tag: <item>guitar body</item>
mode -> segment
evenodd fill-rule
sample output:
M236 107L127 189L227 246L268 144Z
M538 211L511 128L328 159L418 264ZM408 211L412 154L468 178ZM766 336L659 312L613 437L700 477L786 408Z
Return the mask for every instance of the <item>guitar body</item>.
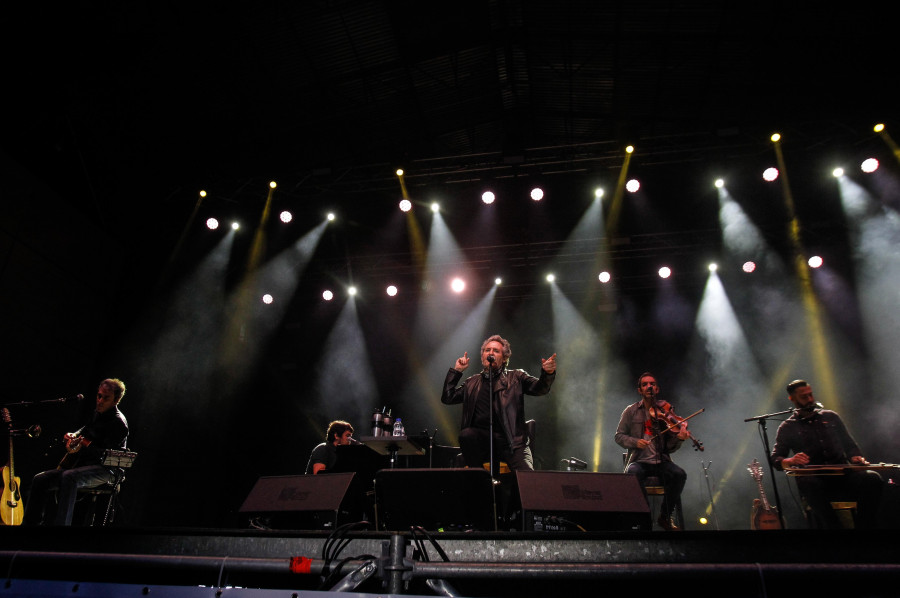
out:
M764 507L761 500L757 498L753 502L753 506L751 514L751 529L756 530L764 530L783 529L781 519L778 515L777 509L771 506L767 508Z
M16 476L10 477L10 471L9 467L3 466L2 471L3 491L0 506L0 519L3 525L13 526L14 525L21 525L24 511L24 505L20 495L20 479Z

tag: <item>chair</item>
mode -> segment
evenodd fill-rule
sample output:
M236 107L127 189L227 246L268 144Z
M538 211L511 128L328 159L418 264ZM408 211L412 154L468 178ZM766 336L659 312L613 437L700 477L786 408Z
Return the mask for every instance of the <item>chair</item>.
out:
M656 523L656 518L653 518L653 513L660 513L665 499L665 487L662 479L656 476L646 476L643 489L651 511L652 522ZM679 528L684 529L684 520L681 500L680 496L676 502L673 513L675 521ZM627 467L628 452L623 453L623 464Z
M78 497L89 497L91 505L85 519L85 526L93 526L97 524L98 500L102 495L108 497L103 517L100 526L105 527L113 523L118 503L118 499L122 484L125 479L125 471L131 467L137 456L136 452L110 449L105 452L104 456L103 465L114 469L115 474L113 479L99 486L88 488L78 489Z

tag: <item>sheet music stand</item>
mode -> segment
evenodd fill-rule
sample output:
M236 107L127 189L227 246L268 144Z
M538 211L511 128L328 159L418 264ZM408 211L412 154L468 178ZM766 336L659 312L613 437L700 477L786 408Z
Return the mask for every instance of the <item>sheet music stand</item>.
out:
M390 456L390 468L394 469L397 456L425 455L425 451L416 440L407 436L388 436L384 437L361 437L360 441L380 454Z
M101 525L105 527L110 520L114 517L115 505L117 501L121 483L124 479L125 470L130 468L137 456L136 452L124 450L107 449L104 453L102 464L107 467L114 468L114 479L112 483L112 489L103 520Z

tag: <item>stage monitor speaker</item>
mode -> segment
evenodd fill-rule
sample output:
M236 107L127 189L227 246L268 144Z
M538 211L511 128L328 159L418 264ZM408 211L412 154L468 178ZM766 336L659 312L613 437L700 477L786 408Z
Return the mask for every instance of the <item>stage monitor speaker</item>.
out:
M405 531L414 525L432 531L497 531L493 486L489 472L483 469L432 468L428 469L385 469L376 473L375 484L377 530Z
M520 511L522 531L595 531L618 530L650 530L652 526L649 507L635 475L607 473L542 471L515 471Z
M260 477L238 511L246 516L259 518L265 526L274 529L332 529L341 524L362 519L363 515L359 501L349 492L355 473L335 473L333 474L277 476Z

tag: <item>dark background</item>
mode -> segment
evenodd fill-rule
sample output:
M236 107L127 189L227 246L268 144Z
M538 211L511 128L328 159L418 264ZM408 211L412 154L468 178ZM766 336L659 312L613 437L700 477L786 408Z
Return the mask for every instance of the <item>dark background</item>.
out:
M643 179L643 192L626 204L614 238L628 239L605 254L618 278L618 298L609 298L585 272L598 256L594 249L573 252L558 286L617 354L628 385L645 369L657 371L664 388L675 389L687 376L684 359L707 273L704 264L722 251L713 178L721 175L786 267L792 262L782 187L761 184L758 173L776 162L769 134L780 131L803 242L810 252L827 251L830 266L854 289L854 250L829 167L840 162L889 209L897 209L898 191L890 179L863 179L855 168L862 156L874 155L896 176L897 162L871 125L898 125L888 57L894 53L879 7L826 9L814 4L670 2L345 2L148 3L78 2L51 9L17 7L4 18L4 115L0 151L0 320L6 404L35 403L11 408L15 422L43 424L43 437L16 445L17 470L24 480L58 460L58 438L89 404L99 380L120 376L130 388L122 405L132 427L131 446L142 454L126 490L127 520L139 525L241 526L235 511L257 476L299 473L330 418L352 418L361 435L372 410L387 404L452 444L459 412L447 408L439 421L419 411L418 397L433 402L443 373L418 381L422 392L397 389L416 374L412 364L432 358L446 337L418 342L412 312L431 301L448 337L474 305L445 307L432 289L420 288L389 303L374 292L356 302L375 386L354 412L337 397L321 395L319 358L345 299L322 305L321 288L349 279L378 289L386 278L414 288L421 283L397 202L402 195L394 170L402 166L419 225L429 231L428 202L442 200L442 217L463 251L462 265L478 273L472 296L486 293L496 270L505 274L485 329L471 332L477 340L497 330L514 342L514 366L536 371L540 358L561 350L548 327L550 291L537 274L556 260L599 185L612 195L628 142L638 147L628 172ZM324 234L281 319L257 346L230 336L226 310L207 310L195 286L189 303L176 300L182 283L197 282L195 266L223 237L201 226L208 215L245 222L210 306L239 287L271 179L278 182L271 208L294 211L292 229L269 224L265 258L277 255L334 209L341 216ZM839 364L840 390L860 398L873 393L871 355L897 349L867 346L856 309L829 314L854 357ZM654 317L658 260L674 263L682 307L673 326L661 332ZM554 446L571 434L548 408L538 406L546 468L555 468ZM759 358L779 410L787 406L780 391L788 380L808 373ZM479 229L479 194L487 184L499 189L493 222ZM604 428L636 396L608 395ZM600 470L615 470L619 449L606 437ZM747 325L757 354L766 355L765 325ZM532 184L543 184L548 197L538 205L523 198ZM752 293L731 295L736 307L763 308ZM754 488L743 473L738 510L752 499ZM691 384L682 384L686 408L705 406L707 397L687 397ZM477 342L447 349L444 367ZM872 457L896 461L892 443ZM860 412L859 432L877 416ZM56 401L81 392L88 401ZM755 415L755 404L730 417ZM204 323L179 332L178 322ZM587 439L578 454L591 457Z

